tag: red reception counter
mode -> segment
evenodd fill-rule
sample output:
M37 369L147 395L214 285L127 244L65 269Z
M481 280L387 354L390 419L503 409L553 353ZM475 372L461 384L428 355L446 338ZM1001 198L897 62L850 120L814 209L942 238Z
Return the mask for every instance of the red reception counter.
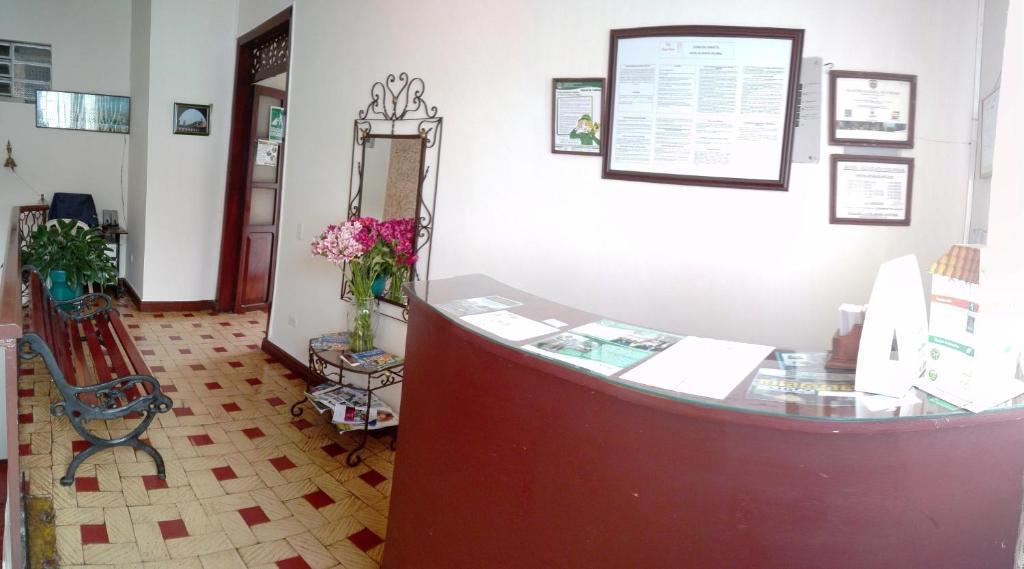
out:
M409 288L410 310L399 444L393 483L383 568L788 568L1012 568L1021 510L1024 463L1024 409L1013 407L973 414L946 407L924 396L893 410L873 412L864 407L763 401L747 396L753 373L723 401L655 389L534 355L519 348L538 339L510 342L471 326L441 306L456 300L497 295L523 303L508 310L538 321L553 318L566 323L563 331L601 318L535 297L479 275L416 283Z

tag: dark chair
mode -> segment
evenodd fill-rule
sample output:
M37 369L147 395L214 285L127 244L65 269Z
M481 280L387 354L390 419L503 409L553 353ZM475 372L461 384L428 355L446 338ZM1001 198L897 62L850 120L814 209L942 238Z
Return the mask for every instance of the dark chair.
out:
M81 221L90 227L95 227L99 225L99 221L93 198L90 194L68 193L54 193L48 212L48 220L61 219L72 219Z

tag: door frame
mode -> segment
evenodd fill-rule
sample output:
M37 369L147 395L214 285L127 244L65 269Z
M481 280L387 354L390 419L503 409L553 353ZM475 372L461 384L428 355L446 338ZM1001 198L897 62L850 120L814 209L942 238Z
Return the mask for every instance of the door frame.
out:
M292 7L289 7L237 39L232 111L220 255L215 303L216 312L235 312L240 276L238 272L242 264L241 252L243 235L246 219L249 167L252 151L249 139L255 96L251 70L253 65L252 48L287 31L289 40L289 55L285 70L288 74L286 86L286 96L291 79L290 66L290 46L292 35ZM281 170L275 215L275 220L279 222L281 195L283 188L283 155L278 157ZM271 271L270 294L272 294L276 268L276 253L279 245L276 241ZM268 313L272 305L272 297L267 307Z

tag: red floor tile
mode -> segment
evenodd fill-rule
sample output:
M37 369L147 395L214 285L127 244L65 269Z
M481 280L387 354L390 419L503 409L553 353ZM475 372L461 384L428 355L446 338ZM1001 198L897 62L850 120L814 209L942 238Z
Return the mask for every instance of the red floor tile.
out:
M143 483L146 490L153 490L158 489L169 488L166 480L159 479L157 475L144 475L142 478Z
M25 389L18 389L18 397L31 397L35 396L35 392L34 388L29 388Z
M77 476L75 480L75 487L77 492L99 492L98 478L94 477L89 477Z
M181 341L182 339L182 337L177 335L171 335L173 336L169 336L169 339L173 341Z
M314 425L308 421L304 417L290 423L298 429L303 430Z
M173 519L175 520L161 521L157 522L164 540L174 539L189 536L188 531L182 519Z
M281 398L277 397L272 397L267 399L266 398L266 402L272 406L278 406L283 405L286 403Z
M181 348L183 349L179 349L179 353L183 355L191 355L192 353L191 349L185 348Z
M245 508L238 511L241 516L247 525L252 526L264 523L271 521L270 520L262 509L258 506L252 506L254 507Z
M29 412L30 413L18 414L18 424L29 424L33 422L33 413Z
M363 481L370 485L374 487L388 479L383 475L372 468L359 476Z
M19 456L26 456L31 454L31 443L24 443L19 445Z
M194 371L202 371L207 370L205 366L201 364L190 364L189 367Z
M228 364L233 368L237 368L244 367L244 363L237 361L229 361Z
M208 340L211 340L215 338L211 335L203 334L205 335L200 335L200 338Z
M337 456L346 452L344 448L336 442L333 442L325 446L321 449L332 458Z
M150 349L143 349L139 352L144 356L153 356L155 355L155 351Z
M221 384L218 382L207 382L204 384L207 389L212 390L218 390L223 388Z
M211 437L207 434L202 434L198 435L191 435L187 438L196 446L206 446L214 444L214 442Z
M270 459L269 462L279 471L295 468L296 466L289 458L283 456Z
M262 384L262 382L257 378L249 378L245 380L248 384L254 386Z
M227 352L227 349L223 347L219 347L219 346L213 348L213 351L219 353L223 353Z
M151 366L151 371L155 373L159 373L166 372L166 370L164 366Z
M383 542L383 540L372 531L364 528L364 529L347 537L351 542L364 552L369 550Z
M236 403L233 402L231 403L222 404L223 409L228 412L236 412L241 410L241 407Z
M321 490L316 490L318 491L303 496L314 508L320 509L336 502L327 494Z
M173 410L174 414L179 417L184 416L191 416L195 414L192 409L188 407L174 407Z
M257 427L250 428L244 429L243 428L242 433L250 439L253 439L265 436L265 435L261 429Z
M165 393L169 393L176 392L178 391L177 387L173 385L169 385L161 384L161 391Z
M290 558L276 561L276 564L279 569L312 569L305 561L302 557L297 556Z
M76 454L83 451L92 445L87 441L81 440L76 440L71 442L71 446L72 452Z
M82 545L97 544L106 544L110 542L105 524L86 524L80 526L81 538Z
M212 473L218 481L222 481L234 479L238 478L237 475L230 466L224 466L211 469Z

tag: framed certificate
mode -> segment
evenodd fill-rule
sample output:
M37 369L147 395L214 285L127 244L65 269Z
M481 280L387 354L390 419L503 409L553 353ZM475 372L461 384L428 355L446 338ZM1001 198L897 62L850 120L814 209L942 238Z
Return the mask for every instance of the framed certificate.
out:
M802 51L803 30L794 29L703 26L675 26L611 30L608 96L605 101L603 177L608 178L665 183L776 190L788 189L797 89Z
M553 79L552 111L552 153L577 154L598 156L602 153L601 136L601 116L603 104L604 78Z
M910 226L911 212L914 159L910 158L875 156L843 155L832 154L831 159L830 224L853 224Z
M830 145L913 148L916 92L916 76L880 73L833 70L830 74L830 106L829 141Z

